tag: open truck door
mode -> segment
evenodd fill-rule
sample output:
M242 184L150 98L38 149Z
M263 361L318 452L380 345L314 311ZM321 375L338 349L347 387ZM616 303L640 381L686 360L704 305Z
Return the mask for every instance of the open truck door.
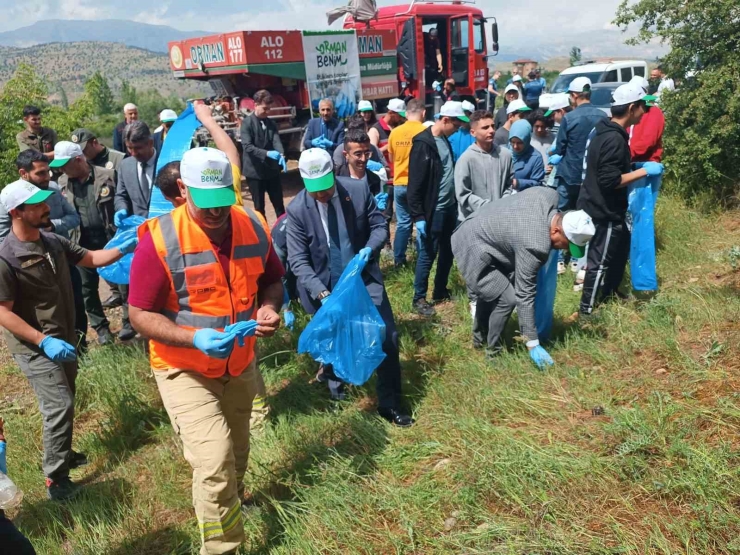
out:
M402 68L404 80L408 81L419 78L417 64L418 58L417 45L416 18L412 17L404 22L399 34L397 49L398 58Z
M450 75L454 80L457 87L468 87L471 85L470 80L470 66L472 61L470 57L471 31L470 18L467 14L463 16L450 18Z

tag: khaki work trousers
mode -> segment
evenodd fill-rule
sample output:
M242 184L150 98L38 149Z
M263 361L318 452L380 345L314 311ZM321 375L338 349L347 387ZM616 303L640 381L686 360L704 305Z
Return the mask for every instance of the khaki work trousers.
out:
M161 396L174 429L182 440L184 456L193 469L192 496L202 540L201 555L232 553L245 540L241 516L241 501L244 491L243 478L247 468L249 450L250 422L253 401L258 389L258 371L254 360L238 378L228 375L218 378L208 378L196 372L173 369L166 371L155 370L154 373Z

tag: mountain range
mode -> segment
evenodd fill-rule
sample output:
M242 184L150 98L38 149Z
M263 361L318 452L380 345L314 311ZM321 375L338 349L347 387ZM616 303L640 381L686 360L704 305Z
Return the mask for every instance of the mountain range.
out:
M41 44L95 41L118 43L155 52L167 53L167 42L211 34L207 31L180 31L169 26L149 24L126 20L66 20L50 19L39 21L31 25L10 31L0 33L0 46L24 48Z
M149 24L126 20L50 20L39 21L27 27L0 33L0 46L19 47L23 48L40 44L60 42L61 43L95 41L118 43L155 52L167 52L167 42L211 34L220 31L181 31L169 26ZM581 48L584 59L599 57L635 57L641 59L652 60L665 53L666 48L658 44L631 46L625 44L625 39L629 37L617 29L605 29L556 33L523 34L501 28L501 51L495 62L504 62L526 57L544 61L551 58L567 57L573 45Z

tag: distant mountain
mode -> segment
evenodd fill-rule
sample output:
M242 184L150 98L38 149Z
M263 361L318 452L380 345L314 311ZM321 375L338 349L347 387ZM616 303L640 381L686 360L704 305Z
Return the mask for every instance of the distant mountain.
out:
M25 48L0 47L0 86L11 78L20 62L32 65L38 74L48 82L52 101L57 100L60 89L64 90L70 100L74 100L84 89L84 82L96 71L100 71L108 80L115 92L124 79L139 90L156 89L164 95L173 93L182 98L196 98L209 94L210 86L194 80L175 79L170 68L168 55L109 42L71 42L46 44Z
M153 25L125 20L61 20L51 19L39 21L29 26L10 31L0 33L0 46L18 47L23 48L40 44L62 42L60 43L95 41L119 43L156 52L167 52L167 42L211 34L207 31L194 31L186 32L162 25Z

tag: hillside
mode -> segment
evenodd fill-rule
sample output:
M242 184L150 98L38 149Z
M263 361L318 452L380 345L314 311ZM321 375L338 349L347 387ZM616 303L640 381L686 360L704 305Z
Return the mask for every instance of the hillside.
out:
M112 19L97 20L93 22L85 20L68 20L50 19L40 21L28 26L10 31L0 33L0 46L7 46L24 48L40 44L59 42L74 42L87 41L119 43L156 52L167 52L167 42L210 34L206 31L182 31L163 25L154 25L132 21Z
M108 80L114 91L119 88L122 80L126 80L139 90L156 89L164 95L175 94L183 98L202 96L210 91L209 85L192 81L187 82L173 78L169 66L167 55L143 49L107 42L75 42L71 43L53 43L24 48L0 47L0 85L9 80L20 63L26 63L35 67L38 73L50 83L50 92L58 92L61 86L71 101L82 92L86 78L96 71L100 71Z

